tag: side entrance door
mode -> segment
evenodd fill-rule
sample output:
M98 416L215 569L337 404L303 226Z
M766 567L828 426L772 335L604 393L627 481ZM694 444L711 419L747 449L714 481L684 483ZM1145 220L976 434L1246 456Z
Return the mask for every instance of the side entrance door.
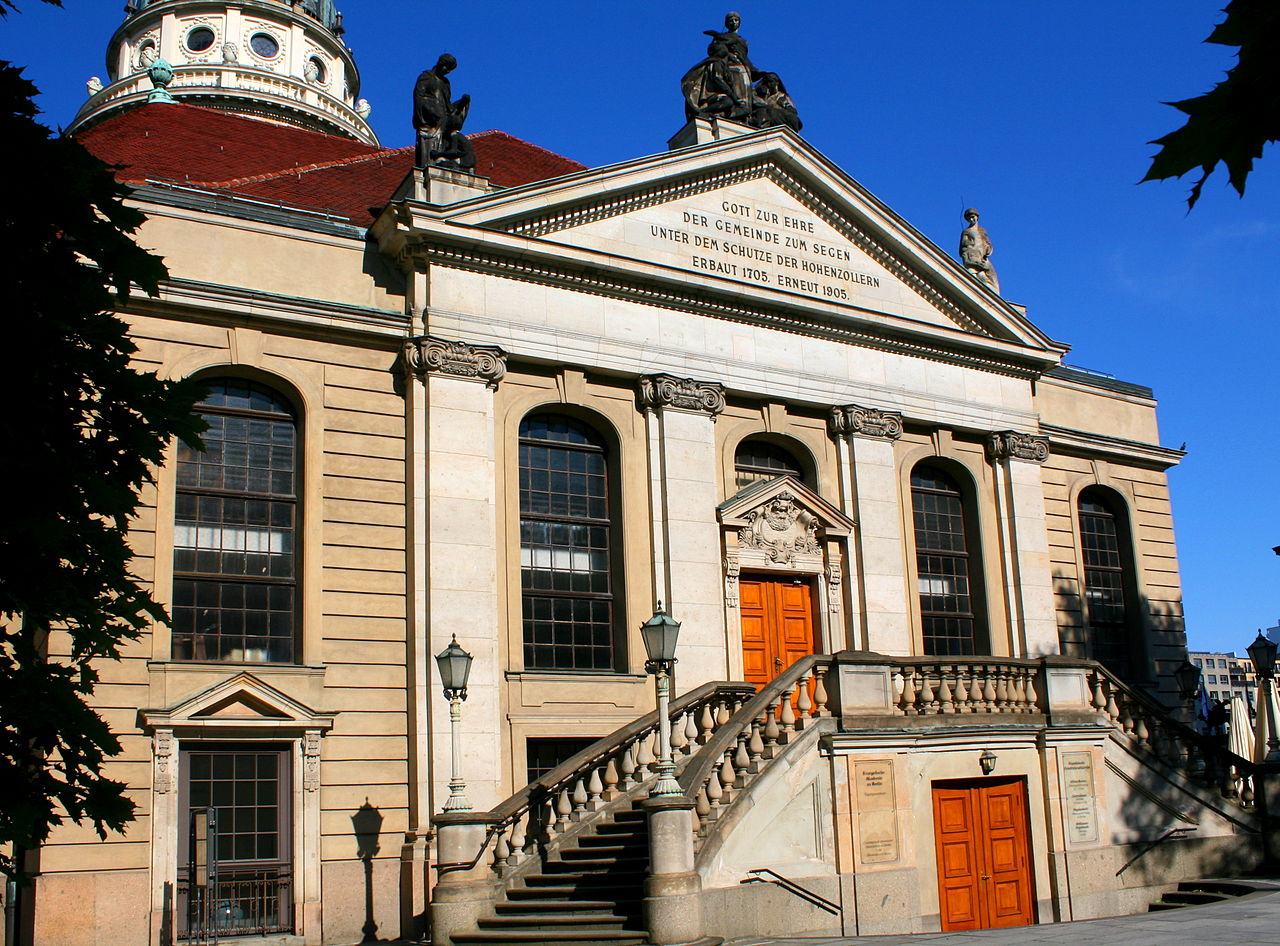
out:
M1023 926L1033 924L1033 893L1025 779L1015 778L960 782L934 782L933 802L938 868L941 926L943 931Z
M760 689L795 661L816 651L810 584L804 580L744 575L739 582L745 680Z

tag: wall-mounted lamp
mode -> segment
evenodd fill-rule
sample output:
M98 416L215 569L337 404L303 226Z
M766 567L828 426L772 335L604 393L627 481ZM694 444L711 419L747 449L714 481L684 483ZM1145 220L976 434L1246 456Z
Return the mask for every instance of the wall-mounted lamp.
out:
M991 775L995 768L997 760L997 755L988 748L982 752L979 758L979 762L981 770L984 775Z

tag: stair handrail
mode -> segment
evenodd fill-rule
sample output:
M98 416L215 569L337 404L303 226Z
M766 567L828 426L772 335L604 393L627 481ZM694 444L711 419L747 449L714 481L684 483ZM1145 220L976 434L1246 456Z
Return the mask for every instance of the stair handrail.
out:
M495 838L492 868L500 876L504 876L586 817L655 776L658 713L655 709L606 735L518 791L484 814L490 838ZM674 755L689 755L731 717L756 691L750 684L726 681L707 682L674 699L669 707Z
M830 655L810 655L799 659L742 705L737 711L700 749L677 779L686 797L694 805L696 844L700 847L712 823L732 802L763 764L816 719L831 716L826 679L834 661Z

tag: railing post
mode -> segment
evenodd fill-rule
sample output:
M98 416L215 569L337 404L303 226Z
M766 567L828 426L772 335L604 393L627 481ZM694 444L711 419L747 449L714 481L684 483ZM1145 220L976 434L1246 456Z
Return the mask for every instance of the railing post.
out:
M475 931L479 919L487 914L497 895L498 880L492 869L485 843L494 817L488 812L449 812L435 815L432 820L436 830L438 875L431 902L432 942L438 946L453 946L453 934Z
M648 817L650 853L650 872L645 882L644 910L650 943L659 946L695 942L703 937L702 892L700 876L695 869L694 836L694 802L682 795L650 797L641 804Z

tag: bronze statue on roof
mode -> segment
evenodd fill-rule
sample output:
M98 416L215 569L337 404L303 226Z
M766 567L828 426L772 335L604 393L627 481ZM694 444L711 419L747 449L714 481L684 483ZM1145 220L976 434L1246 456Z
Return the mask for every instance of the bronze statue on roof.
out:
M734 11L725 16L725 30L704 30L711 39L706 58L692 68L682 77L681 86L687 121L698 117L727 119L758 128L784 125L798 131L803 125L779 75L757 69L750 60L747 40L740 35L741 16Z
M422 168L432 165L469 171L475 169L476 159L470 142L461 132L469 111L470 97L467 93L456 101L452 100L451 85L447 77L458 65L453 55L446 53L441 55L434 67L421 73L415 85L413 97L413 124L417 133L416 166Z

